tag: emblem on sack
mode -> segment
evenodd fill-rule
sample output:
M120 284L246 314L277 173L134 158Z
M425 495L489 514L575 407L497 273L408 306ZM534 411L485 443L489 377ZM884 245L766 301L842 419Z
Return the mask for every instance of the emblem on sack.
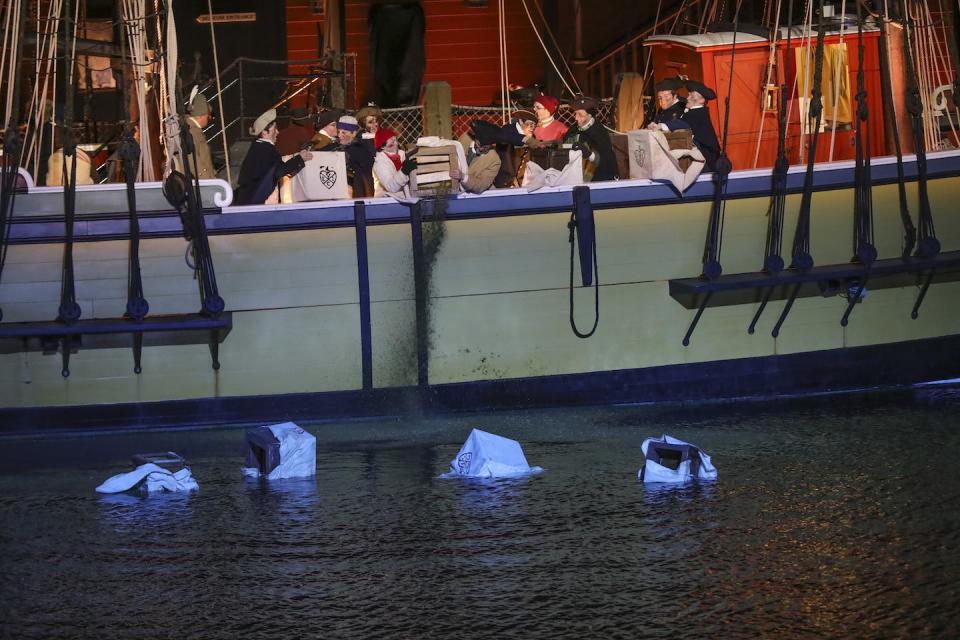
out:
M464 474L468 472L472 458L472 452L469 452L462 454L458 457L457 462L460 473Z
M328 189L332 189L336 183L338 178L337 173L328 166L321 166L318 175L321 183Z
M635 158L638 166L643 167L645 163L646 151L642 147L638 147L635 151Z

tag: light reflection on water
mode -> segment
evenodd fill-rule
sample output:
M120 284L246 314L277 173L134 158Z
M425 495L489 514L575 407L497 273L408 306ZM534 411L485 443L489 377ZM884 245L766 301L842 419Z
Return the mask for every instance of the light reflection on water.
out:
M623 407L509 413L309 427L318 438L318 474L312 479L269 482L241 478L243 430L0 440L0 637L35 638L66 637L458 637L469 631L497 637L960 637L960 477L953 468L960 449L960 393L953 387L891 393L703 406ZM529 463L545 467L541 475L497 481L438 479L475 425L522 441ZM98 496L92 489L105 478L126 468L134 451L175 449L190 461L201 490L188 495ZM665 432L695 443L711 454L720 472L717 483L646 487L637 481L642 440Z

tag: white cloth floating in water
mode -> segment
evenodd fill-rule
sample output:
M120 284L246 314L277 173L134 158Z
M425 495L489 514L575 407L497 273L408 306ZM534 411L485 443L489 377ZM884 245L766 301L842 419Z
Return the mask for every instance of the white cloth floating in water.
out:
M141 485L148 492L152 493L158 491L180 492L198 490L198 484L191 474L190 469L185 467L175 472L171 471L152 463L148 463L139 466L133 471L116 475L108 479L96 488L96 492L109 494L124 492Z
M440 477L451 477L458 476L486 478L511 477L542 472L542 467L530 467L519 443L516 441L474 428L457 455L450 463L451 471Z
M683 483L694 479L713 480L717 478L717 470L712 464L710 456L692 444L663 434L662 438L648 438L642 444L641 448L646 459L645 464L638 473L638 478L645 483Z
M248 449L246 466L242 470L244 475L250 477L264 476L269 480L315 476L316 470L316 438L291 421L271 426L252 429L247 432Z

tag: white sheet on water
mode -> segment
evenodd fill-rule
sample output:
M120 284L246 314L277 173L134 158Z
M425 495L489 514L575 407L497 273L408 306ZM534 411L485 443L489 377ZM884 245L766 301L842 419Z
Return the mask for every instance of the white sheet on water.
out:
M187 467L175 472L170 471L152 463L147 463L137 467L135 470L110 477L96 488L97 492L110 494L123 492L134 488L142 484L148 492L165 491L174 492L191 491L199 489L198 484Z
M267 426L280 443L280 463L266 476L266 480L273 480L290 478L311 477L316 474L316 438L292 422ZM259 470L254 468L242 468L244 476L256 477L260 475Z
M717 478L717 470L712 464L710 456L694 445L664 434L661 438L648 438L641 445L642 452L647 459L644 468L638 472L638 477L646 483L682 483L695 479L690 469L692 461L688 460L682 461L677 470L672 470L649 459L647 455L651 443L657 443L692 446L698 449L701 461L696 478L703 480L713 480Z
M541 472L542 468L529 466L521 447L517 441L493 434L477 429L473 429L457 455L450 463L450 471L440 477L452 477L457 476L485 478L511 477Z

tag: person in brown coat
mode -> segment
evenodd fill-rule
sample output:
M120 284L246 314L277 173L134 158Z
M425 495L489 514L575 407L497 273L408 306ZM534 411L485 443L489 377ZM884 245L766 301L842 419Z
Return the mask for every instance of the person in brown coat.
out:
M276 144L277 151L283 156L297 154L314 136L315 132L311 116L305 107L297 107L290 112L291 122L287 127L279 131Z
M210 149L203 130L208 126L211 118L210 106L205 96L195 90L189 106L189 114L186 119L195 150L196 158L196 171L198 179L211 179L216 177L216 172L213 163Z

